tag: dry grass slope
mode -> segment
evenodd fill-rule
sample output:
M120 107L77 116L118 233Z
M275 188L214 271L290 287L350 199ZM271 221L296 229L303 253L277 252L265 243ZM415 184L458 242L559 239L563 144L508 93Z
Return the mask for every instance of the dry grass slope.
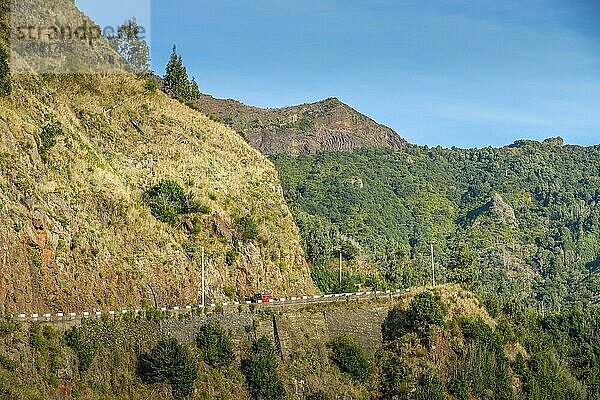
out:
M11 100L1 100L0 107L0 189L0 263L3 273L0 283L1 311L63 311L147 304L171 305L195 303L198 299L200 262L199 248L206 247L209 299L223 299L223 288L237 288L234 298L260 290L283 294L311 292L313 288L293 219L284 201L276 171L268 160L245 143L236 133L160 93L147 90L144 81L129 75L110 75L99 76L21 77L16 80ZM186 217L181 226L173 227L156 220L143 200L143 194L151 186L164 178L175 180L211 211ZM235 219L249 214L257 223L260 233L255 241L240 240L235 228ZM53 118L63 130L42 160L41 128ZM226 264L226 253L233 251L238 255L231 265Z

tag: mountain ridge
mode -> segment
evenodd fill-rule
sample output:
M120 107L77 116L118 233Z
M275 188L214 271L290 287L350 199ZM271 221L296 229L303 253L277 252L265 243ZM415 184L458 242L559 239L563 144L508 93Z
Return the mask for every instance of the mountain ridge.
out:
M334 97L310 103L278 108L262 108L246 105L234 99L219 99L203 93L198 100L197 105L200 110L219 119L245 136L250 144L265 154L289 153L294 155L314 153L320 151L352 151L356 149L368 147L377 148L402 149L409 143L391 129L377 122Z

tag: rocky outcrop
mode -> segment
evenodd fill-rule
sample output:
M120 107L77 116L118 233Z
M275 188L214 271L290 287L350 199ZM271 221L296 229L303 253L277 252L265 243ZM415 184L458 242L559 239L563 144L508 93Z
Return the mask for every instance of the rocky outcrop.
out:
M490 201L479 208L473 211L469 214L469 218L474 224L478 224L482 218L490 218L503 224L516 228L518 225L518 221L516 217L514 209L506 202L500 194L495 193Z
M245 136L251 145L265 154L289 153L294 154L308 154L320 151L351 151L364 147L400 149L406 146L407 142L391 129L376 122L353 109L335 98L331 98L315 103L276 109L262 109L248 106L233 100L220 100L207 95L202 95L198 103L200 110L219 119L232 127Z
M509 204L505 202L501 195L497 193L493 195L492 199L486 206L487 210L492 214L507 224L513 226L517 226L517 219L513 208Z
M560 147L564 146L564 140L562 137L558 136L559 137L548 138L543 141L544 144L552 146Z

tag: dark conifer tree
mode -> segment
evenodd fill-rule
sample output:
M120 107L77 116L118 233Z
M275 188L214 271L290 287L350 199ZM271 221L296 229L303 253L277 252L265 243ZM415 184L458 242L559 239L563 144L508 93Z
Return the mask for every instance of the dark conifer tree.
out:
M172 97L183 101L188 100L190 92L190 85L186 68L183 64L181 56L177 54L176 46L173 46L173 50L169 61L167 65L163 83L164 91Z

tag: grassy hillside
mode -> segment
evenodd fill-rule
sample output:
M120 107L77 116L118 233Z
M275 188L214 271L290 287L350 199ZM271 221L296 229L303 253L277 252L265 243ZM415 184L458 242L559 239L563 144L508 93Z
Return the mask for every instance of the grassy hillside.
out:
M12 97L1 100L0 111L2 139L0 151L1 188L0 197L0 240L3 249L2 268L6 272L0 285L3 311L47 310L52 311L140 304L188 304L198 301L201 247L206 247L208 299L243 296L254 292L299 293L313 290L294 222L282 196L277 174L271 163L245 143L236 133L156 91L148 90L148 83L131 75L104 75L15 78ZM194 212L178 216L174 224L163 223L151 214L146 195L151 187L166 178L177 182L196 205Z
M106 74L34 75L13 75L12 96L0 99L0 237L2 278L0 282L0 313L64 311L125 306L194 304L199 301L201 252L204 247L207 269L207 300L236 299L259 291L282 294L314 291L293 218L285 204L276 170L267 159L251 147L232 130L158 92L153 83L123 72ZM93 24L68 0L56 2L30 1L21 14L32 19L37 8L44 7L44 18L72 24ZM91 47L102 56L116 55L101 38ZM73 56L87 57L80 42Z
M600 214L598 191L600 164L600 147L563 146L561 139L542 143L522 141L508 147L471 150L413 147L400 152L363 150L350 153L321 153L309 156L276 155L272 157L281 174L285 194L302 232L303 243L317 279L324 290L336 290L337 272L324 268L335 262L340 244L344 255L344 270L348 272L346 286L352 287L357 280L365 286L409 286L431 281L430 243L434 245L439 282L444 280L460 282L494 301L524 301L535 307L547 309L580 303L598 303Z

